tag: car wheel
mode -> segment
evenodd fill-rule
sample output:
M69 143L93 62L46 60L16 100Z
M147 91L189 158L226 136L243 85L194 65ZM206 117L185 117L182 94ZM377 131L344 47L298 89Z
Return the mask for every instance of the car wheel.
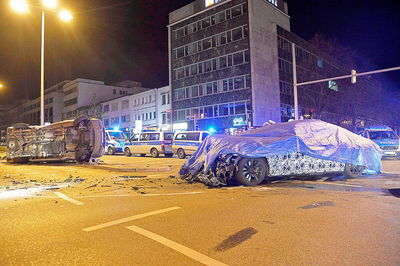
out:
M145 157L147 155L145 154L140 154L141 157Z
M360 177L364 169L363 168L363 167L350 164L345 164L345 166L344 173L345 177L350 178L355 178Z
M181 159L185 159L186 155L185 151L182 149L178 149L177 154L178 158Z
M16 139L9 139L7 142L6 146L8 150L13 151L15 151L19 149L18 142Z
M125 156L130 157L132 154L129 148L125 148L124 152Z
M155 158L159 157L159 153L157 149L156 148L152 148L154 149L151 149L150 154L151 152L152 157Z
M165 157L170 158L174 157L173 156L173 154L171 153L167 153L166 152Z
M73 124L75 127L79 126L80 123L86 120L90 120L89 119L87 116L83 115L81 116L80 116L73 121Z
M110 146L107 150L107 154L110 155L114 155L114 153L115 153L113 148L111 147Z
M13 125L13 128L16 129L28 129L29 127L29 125L25 123L17 123Z
M236 176L237 181L242 185L251 186L255 186L261 183L265 178L268 171L268 164L265 158L244 158L239 161Z

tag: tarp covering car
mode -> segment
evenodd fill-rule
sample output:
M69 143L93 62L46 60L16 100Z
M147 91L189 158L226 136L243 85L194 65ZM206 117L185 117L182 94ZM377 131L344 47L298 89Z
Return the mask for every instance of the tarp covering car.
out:
M194 176L200 172L208 173L213 162L220 156L226 154L238 154L241 158L252 157L257 158L262 157L267 158L279 155L301 153L315 158L359 166L363 166L366 170L377 172L381 172L381 157L379 148L375 143L370 140L355 134L341 127L325 122L318 120L301 120L271 125L248 131L236 136L218 135L211 136L207 138L192 157L186 161L181 170L181 175L188 174Z

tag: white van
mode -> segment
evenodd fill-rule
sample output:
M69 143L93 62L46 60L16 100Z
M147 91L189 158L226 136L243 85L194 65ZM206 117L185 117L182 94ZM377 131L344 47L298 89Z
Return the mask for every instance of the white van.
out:
M174 154L177 154L178 158L183 159L188 155L192 155L197 149L205 139L206 137L210 135L210 133L206 131L188 131L186 132L181 132L177 133L174 137L172 148Z
M130 156L133 154L140 154L143 158L147 154L151 154L151 156L155 158L162 154L166 157L173 157L172 146L172 142L174 133L170 132L140 132L142 133L133 134L130 139L129 143L125 143L124 153L126 156Z

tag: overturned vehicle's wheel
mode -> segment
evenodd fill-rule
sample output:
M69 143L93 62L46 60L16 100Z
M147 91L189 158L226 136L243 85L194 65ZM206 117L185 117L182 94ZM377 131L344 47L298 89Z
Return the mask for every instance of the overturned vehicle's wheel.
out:
M344 172L344 176L348 178L355 178L360 177L364 169L362 166L360 166L349 164L345 164Z
M268 172L268 164L266 158L243 158L238 162L237 169L236 178L239 183L243 185L250 186L255 186L261 183L264 179Z

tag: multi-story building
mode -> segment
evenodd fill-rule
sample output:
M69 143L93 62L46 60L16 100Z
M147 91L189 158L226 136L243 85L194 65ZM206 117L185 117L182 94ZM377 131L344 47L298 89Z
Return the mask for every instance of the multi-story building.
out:
M199 128L206 129L210 127L219 128L230 128L236 126L242 126L249 122L255 125L260 125L269 120L280 121L280 98L277 35L277 24L290 32L290 26L286 3L280 0L224 0L220 1L198 0L169 14L169 24L170 75L174 114L173 118L174 124L185 122L190 119L189 129L195 128L194 121L198 124Z
M351 68L316 48L310 43L290 32L290 21L287 4L281 0L197 0L169 14L169 56L170 80L172 95L173 123L175 127L193 129L206 129L213 128L224 129L243 126L250 123L254 126L260 126L269 121L281 122L294 118L292 44L295 44L297 79L301 82L350 74ZM371 79L367 80L360 79L355 86L348 81L334 81L299 87L298 94L300 114L305 118L318 118L353 129L364 124L382 122L384 115L378 116L384 106L376 104L373 109L369 103L373 99L377 102L382 88Z
M126 96L103 102L102 104L102 119L106 128L119 128L123 130L129 130L133 129L139 131L145 128L152 127L165 130L170 130L170 116L171 112L170 95L170 90L169 86L160 88L152 89L132 95Z
M118 83L114 86L106 85L101 81L82 79L79 78L64 85L63 89L64 95L64 104L63 119L69 119L76 118L79 114L79 110L84 107L98 104L105 101L127 95L135 94L147 90L146 88L143 88L141 82L125 81Z

